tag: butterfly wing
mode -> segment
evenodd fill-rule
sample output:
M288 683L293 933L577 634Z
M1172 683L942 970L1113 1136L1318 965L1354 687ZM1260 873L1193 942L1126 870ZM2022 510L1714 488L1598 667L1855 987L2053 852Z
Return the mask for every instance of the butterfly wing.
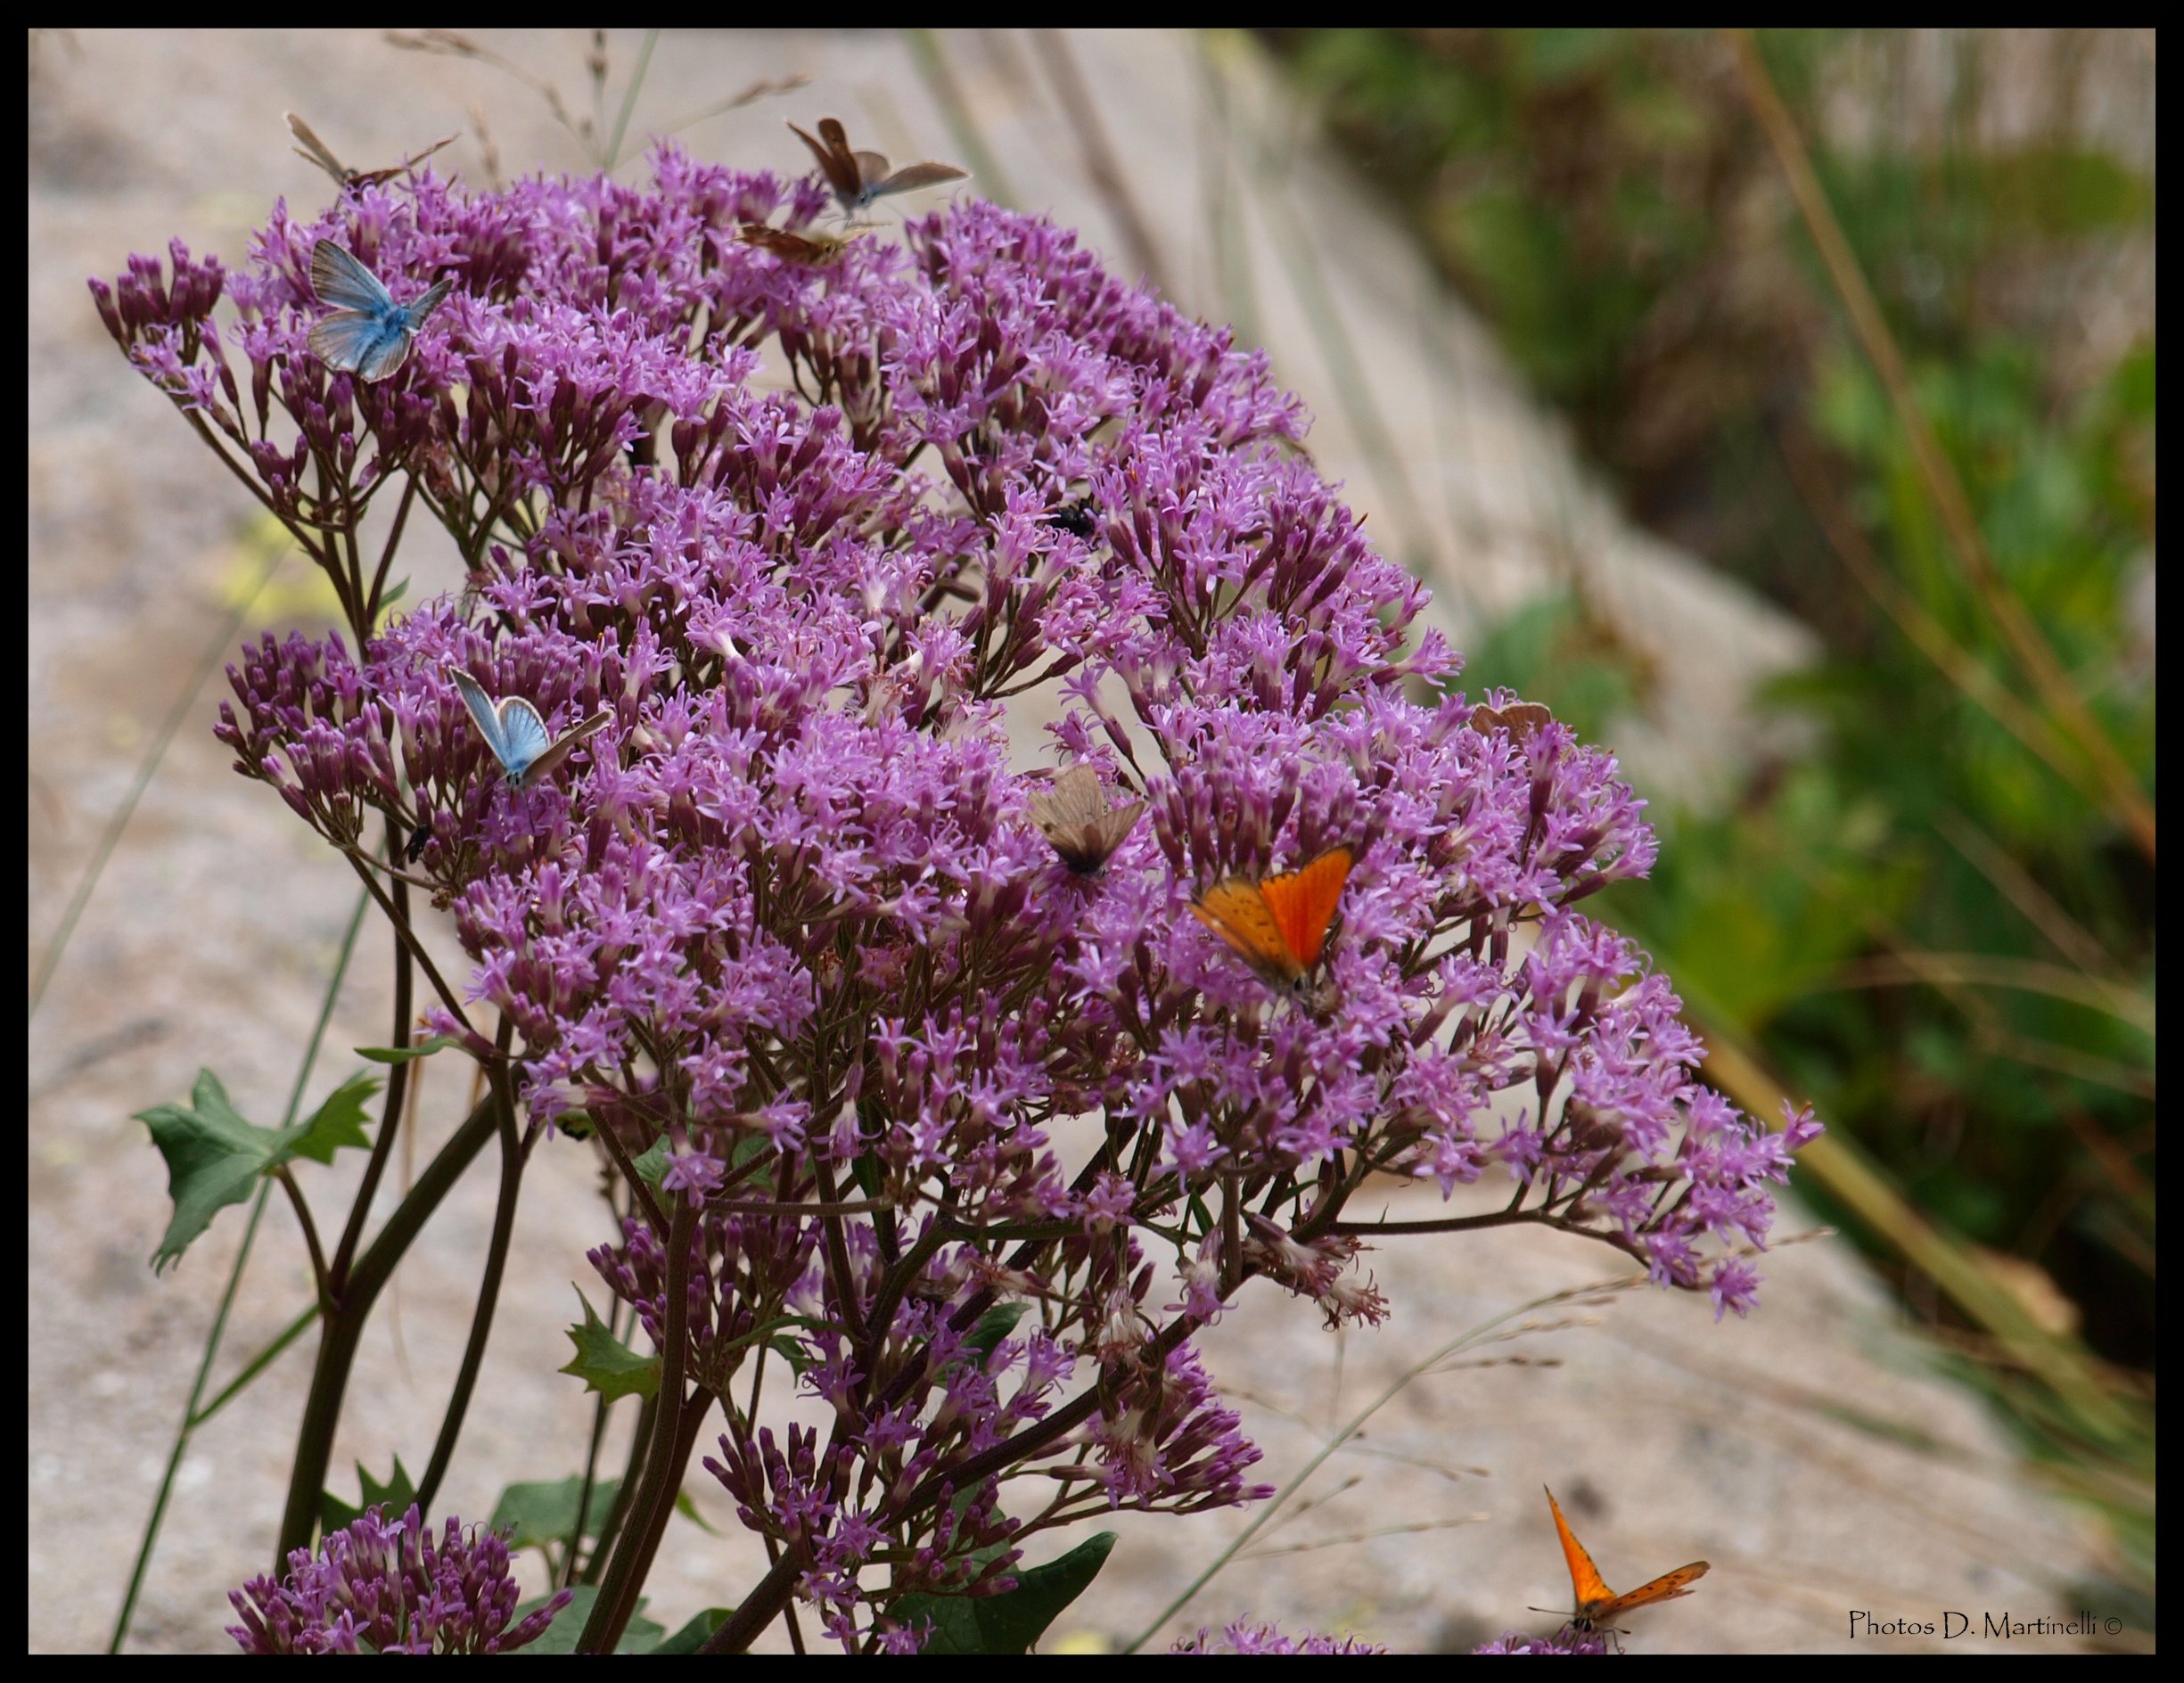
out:
M1301 974L1318 965L1334 914L1354 859L1351 850L1344 846L1325 851L1297 871L1265 879L1258 886L1260 896L1275 919L1293 966L1293 974Z
M1548 1495L1553 1517L1572 1582L1573 1604L1578 1619L1590 1623L1605 1608L1613 1606L1617 1599L1605 1583L1589 1553L1574 1537L1549 1489Z
M552 740L535 705L523 697L505 697L497 704L502 743L497 751L510 784L521 785L528 782L532 768L550 750Z
M1129 833L1145 803L1138 800L1111 809L1106 792L1092 767L1080 765L1071 768L1056 777L1050 792L1033 793L1027 801L1033 819L1065 865L1079 875L1096 873Z
M413 335L441 304L456 284L453 276L437 282L424 292L403 308L409 331Z
M1679 1567L1593 1610L1591 1616L1593 1622L1605 1626L1623 1613L1651 1604L1692 1594L1687 1586L1706 1573L1711 1564L1702 1560Z
M318 240L313 250L310 275L315 294L323 304L381 318L391 313L394 308L391 297L377 277L350 253L331 240Z
M885 171L884 158L877 160L881 167L878 176L866 174L864 193L868 199L908 191L967 177L968 172L957 167L930 161L909 164L890 174ZM859 154L860 160L871 154Z
M1104 792L1096 771L1088 765L1072 766L1054 779L1050 791L1032 793L1027 802L1035 821L1051 842L1057 830L1073 830L1096 823L1109 809Z
M1482 704L1474 708L1469 721L1473 729L1483 735L1498 728L1506 729L1521 741L1552 721L1551 710L1537 703L1517 702L1498 710Z
M348 186L353 174L341 162L299 114L291 111L283 113L284 119L293 135L299 143L298 154L313 162L332 176L338 185Z
M1302 972L1290 950L1281 926L1258 883L1243 877L1229 877L1208 889L1190 907L1194 915L1264 977L1285 983L1293 981Z
M1114 852L1128 837L1146 804L1143 800L1134 800L1109 810L1095 825L1099 854L1103 860Z
M347 309L333 312L312 324L308 340L311 351L333 370L360 373L366 381L382 379L396 369L407 352L408 338L405 331L376 316Z
M612 715L607 710L601 710L566 731L530 763L519 780L521 786L528 788L545 781L565 760L572 751L610 721Z
M825 144L792 122L787 125L809 149L828 183L845 207L854 201L861 193L861 184L854 157L848 148L842 127L836 119L821 119L818 127Z
M817 266L837 258L847 244L845 240L825 236L812 237L762 224L744 223L737 235L743 242L762 249L785 260Z
M367 383L374 383L389 378L401 367L413 348L414 335L405 322L382 324L375 337L360 355L354 367L358 378Z
M457 667L449 666L446 674L456 686L480 735L496 758L505 768L508 765L510 755L499 711L483 688L468 672Z

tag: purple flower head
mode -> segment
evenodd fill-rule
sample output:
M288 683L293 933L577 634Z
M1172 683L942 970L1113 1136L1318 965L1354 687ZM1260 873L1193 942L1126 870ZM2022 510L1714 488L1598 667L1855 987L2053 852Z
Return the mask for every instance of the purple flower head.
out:
M386 1653L430 1654L493 1654L517 1651L536 1639L573 1597L561 1589L545 1605L511 1625L520 1597L504 1536L448 1518L436 1540L414 1504L398 1522L380 1506L322 1539L318 1549L291 1552L285 1579L256 1578L228 1597L243 1623L228 1630L247 1653L260 1654Z
M1474 1650L1477 1654L1604 1655L1609 1652L1607 1633L1591 1629L1581 1630L1571 1623L1543 1638L1512 1630Z
M1178 1639L1170 1651L1176 1654L1257 1655L1384 1654L1386 1649L1357 1638L1330 1636L1309 1632L1293 1636L1283 1634L1272 1621L1261 1624L1239 1620L1215 1631L1203 1626L1195 1637Z

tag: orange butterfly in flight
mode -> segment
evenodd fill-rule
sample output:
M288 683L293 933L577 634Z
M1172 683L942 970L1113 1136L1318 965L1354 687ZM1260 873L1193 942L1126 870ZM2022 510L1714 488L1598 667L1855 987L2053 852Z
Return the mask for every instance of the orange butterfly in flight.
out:
M1621 1596L1608 1589L1589 1555L1574 1537L1549 1489L1547 1495L1572 1582L1575 1608L1571 1622L1580 1630L1612 1630L1616 1617L1647 1605L1691 1594L1688 1586L1707 1572L1710 1564L1703 1560L1681 1566Z
M1205 890L1190 910L1270 984L1292 987L1319 963L1334 914L1354 860L1350 848L1336 846L1294 871L1258 880L1233 875Z

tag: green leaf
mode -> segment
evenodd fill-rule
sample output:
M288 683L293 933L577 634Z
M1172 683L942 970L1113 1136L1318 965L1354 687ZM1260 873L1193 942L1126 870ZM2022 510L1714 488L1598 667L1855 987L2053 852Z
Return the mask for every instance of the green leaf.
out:
M783 1334L769 1341L769 1347L790 1366L794 1375L801 1380L812 1361L809 1352L792 1339Z
M932 1630L921 1652L927 1654L1022 1654L1027 1653L1056 1617L1093 1581L1117 1540L1117 1533L1100 1532L1055 1561L1020 1572L1016 1589L991 1597L939 1597L919 1594L903 1596L890 1611L891 1616L914 1625L931 1620Z
M436 1035L405 1047L356 1047L357 1055L367 1060L382 1064L399 1064L431 1055L440 1050L462 1044L456 1036Z
M542 1635L516 1653L523 1654L571 1655L589 1618L599 1592L598 1585L574 1586L572 1600L557 1613ZM664 1627L641 1616L646 1603L640 1599L637 1613L631 1617L615 1652L625 1654L652 1652L665 1635ZM513 1623L546 1605L551 1597L539 1597L518 1605Z
M667 1137L663 1132L645 1152L633 1160L631 1166L639 1178L657 1194L660 1190L666 1170L669 1157Z
M369 1140L364 1130L365 1103L382 1085L378 1077L359 1074L335 1090L300 1128L287 1136L284 1155L307 1158L323 1164L331 1164L336 1151L344 1146L368 1148Z
M720 1628L734 1613L734 1608L710 1607L696 1614L671 1637L649 1651L655 1654L686 1654L695 1653L703 1642Z
M686 1490L678 1490L674 1504L675 1511L711 1536L722 1538L725 1534L704 1520Z
M1008 1302L995 1305L985 1312L965 1341L983 1358L989 1358L994 1351L1030 1309L1028 1302Z
M390 1480L383 1483L378 1482L360 1462L356 1464L360 1492L360 1502L353 1506L330 1490L323 1490L320 1498L320 1523L323 1533L345 1528L372 1507L385 1506L398 1519L416 1498L415 1485L397 1455Z
M376 1079L361 1075L335 1091L308 1120L283 1131L251 1125L234 1110L223 1085L209 1069L201 1069L189 1105L168 1104L136 1113L167 1162L174 1214L152 1260L156 1271L178 1259L222 1207L246 1200L259 1178L300 1154L325 1163L341 1145L368 1144L362 1131L363 1101L378 1085Z
M559 1371L584 1379L587 1388L610 1401L631 1395L650 1399L659 1385L661 1366L659 1356L641 1357L618 1339L579 1292L584 1309L584 1324L566 1329L578 1353Z
M511 1550L566 1541L575 1531L584 1482L579 1474L560 1481L518 1483L505 1487L495 1506L489 1526L497 1531L514 1528L508 1540ZM620 1478L595 1482L585 1514L584 1535L596 1538L620 1492Z

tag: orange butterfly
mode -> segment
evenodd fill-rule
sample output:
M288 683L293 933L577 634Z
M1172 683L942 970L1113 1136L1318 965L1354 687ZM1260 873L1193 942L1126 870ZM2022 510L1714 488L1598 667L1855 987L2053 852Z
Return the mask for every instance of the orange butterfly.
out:
M1580 1630L1613 1629L1615 1618L1637 1608L1693 1593L1687 1587L1708 1572L1710 1563L1700 1561L1681 1566L1621 1596L1609 1590L1589 1554L1574 1537L1549 1489L1548 1498L1572 1582L1575 1610L1571 1621Z
M1205 891L1190 908L1200 922L1217 934L1270 984L1293 986L1320 961L1330 924L1354 859L1350 848L1336 846L1294 871L1258 880L1231 875Z

